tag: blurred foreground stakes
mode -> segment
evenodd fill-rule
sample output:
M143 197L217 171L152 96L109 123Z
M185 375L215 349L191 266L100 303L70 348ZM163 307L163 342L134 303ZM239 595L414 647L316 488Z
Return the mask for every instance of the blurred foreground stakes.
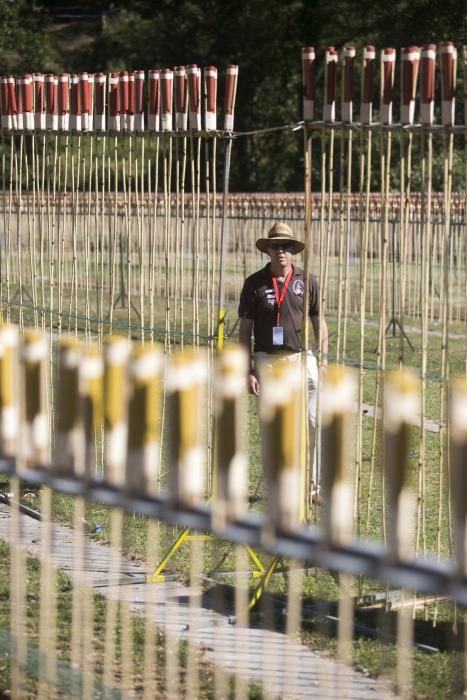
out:
M110 554L101 574L115 592L102 609L85 578L74 579L71 593L70 656L76 676L70 695L96 698L100 692L128 692L135 682L138 694L185 677L187 697L203 697L200 650L189 634L186 659L173 654L182 642L167 630L164 660L155 649L162 644L151 621L135 623L128 608L128 586L119 586L125 511L138 514L147 533L147 566L157 566L161 555L159 532L161 522L175 523L200 533L218 535L238 546L234 572L235 602L227 604L222 587L211 607L229 610L237 629L245 629L250 615L243 546L290 561L284 603L287 612L284 644L292 643L302 624L302 599L306 585L305 567L312 565L339 573L338 654L342 663L351 661L354 606L349 586L352 574L379 580L379 584L401 587L416 606L415 591L454 600L462 611L467 602L465 464L467 445L467 385L461 380L452 385L451 470L456 551L454 560L434 561L415 557L416 494L410 480L410 431L420 403L418 380L405 371L388 374L385 382L383 479L386 485L386 542L368 544L354 536L354 436L356 375L340 366L331 366L321 388L323 517L313 526L304 521L306 499L302 442L303 366L280 359L263 373L259 413L264 438L263 467L269 504L262 515L251 516L247 509L248 469L244 439L246 358L242 348L230 345L215 358L214 375L210 372L207 353L202 350L177 351L165 361L158 345L131 346L125 338L109 337L103 350L63 338L59 345L55 443L48 442L51 419L46 398L48 357L47 339L35 330L20 335L16 326L0 326L0 423L1 469L10 480L10 623L9 670L16 698L32 681L41 689L61 688L57 653L67 659L59 643L63 633L59 611L63 584L53 564L52 491L73 495L73 572L85 570L88 544L84 520L86 500L111 505ZM42 536L39 589L39 667L33 681L27 651L38 642L28 621L29 595L19 499L22 481L41 487ZM397 668L397 687L403 696L411 687L410 650L414 640L414 621L406 606L400 606L393 640L401 652ZM202 540L191 539L189 605L179 602L195 627L202 608ZM210 479L207 456L208 415L206 406L211 380L214 399L216 457ZM165 584L138 579L145 591L139 611L148 613L155 600L154 588ZM284 696L296 690L301 668L291 666L282 678ZM160 452L162 395L167 395L165 422L170 433L166 451ZM214 696L234 683L219 667L212 682ZM276 614L265 596L262 611L264 626L274 626ZM268 689L274 672L254 681ZM135 625L143 625L145 644L139 645ZM165 487L159 483L161 468L169 472ZM237 690L247 696L247 684L237 679Z

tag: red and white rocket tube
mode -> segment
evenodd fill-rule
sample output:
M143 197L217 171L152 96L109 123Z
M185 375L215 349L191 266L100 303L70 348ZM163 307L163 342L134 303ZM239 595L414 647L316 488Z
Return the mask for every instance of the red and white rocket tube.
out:
M442 102L442 124L448 126L454 125L455 119L455 94L456 76L457 54L457 50L452 41L440 42L439 49L441 68Z
M416 91L420 57L420 48L412 46L401 49L401 123L405 125L411 125L414 123Z
M426 44L421 51L420 74L420 120L423 125L432 125L434 120L435 77L436 55L436 44Z
M94 75L95 90L94 111L94 124L93 124L95 131L105 131L106 127L106 117L105 113L106 103L106 77L104 73L100 72Z
M87 131L92 130L92 98L93 76L84 71L80 76L81 104L82 110L81 125L83 131Z
M195 64L191 64L187 68L189 102L189 116L188 125L190 130L201 130L201 69Z
M375 74L376 54L375 47L371 45L364 46L363 55L362 88L361 111L360 119L362 124L372 124L372 111L375 88Z
M314 47L306 47L302 49L302 69L303 91L303 117L305 121L311 121L314 117L314 105L316 89L316 72L315 51Z
M24 114L23 105L23 87L21 78L16 78L15 83L15 93L17 114L16 115L16 127L19 131L24 129L24 125L23 112Z
M224 130L229 131L233 131L234 123L234 114L238 75L238 65L229 65L227 69L224 102Z
M34 77L34 110L35 114L34 119L34 125L36 130L45 130L46 126L45 100L44 79L44 75L35 72Z
M80 80L78 75L72 74L70 77L70 114L69 123L70 129L77 132L81 132L82 123L81 114L82 110L81 105L81 99Z
M341 105L341 118L343 122L352 122L353 116L353 97L354 75L354 66L356 51L355 46L344 46L342 52L342 82Z
M334 47L327 47L325 54L325 96L323 112L323 119L327 122L335 122L335 117L336 84L337 76L337 52Z
M45 87L46 109L46 128L53 131L58 131L58 79L55 75L49 74L45 76Z
M216 104L217 100L217 68L213 66L204 67L204 86L206 98L205 105L205 130L217 130Z
M187 83L186 70L185 66L177 66L174 70L174 78L175 86L174 84L175 107L175 126L176 130L187 131Z
M16 95L15 78L12 76L8 76L8 90L9 98L10 112L12 116L12 128L17 130L17 112L18 114L17 105Z
M129 102L129 78L128 71L120 71L119 78L120 106L120 125L122 130L127 130L128 126Z
M2 109L1 123L2 129L11 130L12 128L12 116L10 110L9 99L8 78L5 76L3 76L0 83L1 87Z
M23 126L24 129L33 131L34 127L34 112L33 89L33 80L31 74L25 74L20 82L22 89Z
M172 131L173 127L173 71L170 69L163 69L160 74L161 104L161 131Z
M114 72L109 75L109 107L108 128L112 131L120 131L121 127L120 110L121 112L120 101L120 97L119 74Z
M70 78L69 74L61 74L58 78L58 127L60 131L68 131L70 127L69 123L70 103Z
M392 123L392 110L395 70L396 50L392 48L386 48L382 50L381 59L381 98L380 113L381 123L387 125Z
M7 78L3 75L0 80L1 104L1 125L2 129L8 129L8 95Z
M148 75L149 81L148 121L148 131L159 131L160 125L160 70L150 70Z
M133 72L134 80L134 130L138 132L144 131L144 93L145 73L141 70Z
M134 73L128 73L128 108L126 120L127 130L134 133L134 124L135 102L135 84Z

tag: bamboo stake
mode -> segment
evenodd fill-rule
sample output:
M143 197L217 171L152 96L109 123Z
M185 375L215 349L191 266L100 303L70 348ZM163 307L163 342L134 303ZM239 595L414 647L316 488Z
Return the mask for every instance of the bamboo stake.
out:
M128 158L128 175L127 192L125 192L126 181L125 174L125 170L123 170L123 182L125 201L125 213L127 236L127 297L126 301L127 305L128 321L128 337L131 338L132 310L132 221L130 214L133 186L132 188L133 168L133 136L131 133L128 138L129 147ZM123 168L125 168L125 159L123 159ZM122 307L125 301L122 298Z
M342 346L343 300L343 291L344 281L343 277L344 257L344 251L345 247L343 217L344 205L344 193L345 189L344 182L345 160L346 160L345 147L345 132L343 127L340 134L339 165L339 207L337 253L338 279L337 280L337 323L336 346L336 359L337 363L341 360ZM330 161L330 169L332 165Z
M59 245L59 280L58 284L59 288L58 293L58 335L60 339L62 328L63 294L64 286L65 258L66 223L67 219L67 204L66 199L68 184L68 163L70 146L69 145L69 135L67 134L65 138L64 176L63 191L62 195L60 199L62 211L62 215L59 219L60 224ZM59 155L59 175L60 173L61 158ZM59 191L60 189L60 176L59 178Z
M98 317L101 321L99 325L99 343L102 344L103 336L104 295L104 281L106 277L106 271L110 281L110 264L111 252L110 237L109 235L107 250L107 262L105 258L105 237L104 233L105 229L104 225L105 219L105 205L106 193L105 189L106 177L106 153L107 139L105 133L102 137L101 160L101 166L100 170L101 174L100 203L100 244L101 248L100 257L100 280L98 302ZM97 177L97 165L96 167L96 179ZM109 233L110 231L110 221L109 223Z
M118 205L118 138L116 134L114 137L113 152L114 183L113 200L113 211L110 242L111 255L110 270L110 295L109 314L110 332L112 335L113 325L113 317L115 301L115 284L116 268L117 246L117 227ZM111 180L110 176L111 166L110 153L108 159L108 173L109 203L111 202L110 195L110 184Z
M387 268L389 225L389 195L392 139L390 130L386 135L386 143L384 143L383 131L381 134L381 149L382 157L381 161L382 231L382 246L380 292L380 308L379 335L377 351L377 366L375 400L375 406L377 408L380 395L380 389L386 366L386 341L385 337L387 294ZM372 455L372 470L375 458L376 446L377 412L375 410ZM386 544L386 529L384 507L384 480L382 484L383 494L383 539Z
M157 200L159 177L159 148L160 144L159 137L156 138L154 161L155 170L154 175L154 189L152 197L153 204L151 209L152 213L152 220L150 244L149 286L150 312L149 322L151 330L151 342L154 342L154 313L155 291L156 259L157 261ZM149 178L151 175L151 167L149 167ZM151 182L148 187L151 192ZM148 161L150 166L152 161Z
M449 475L449 458L445 453L446 445L449 438L449 432L447 422L447 383L449 379L449 356L448 349L449 335L448 331L449 307L449 252L451 241L450 219L452 180L453 133L443 134L444 159L444 233L443 247L444 255L442 308L441 306L442 320L441 365L440 370L441 378L439 404L440 422L438 464L438 481L439 485L438 500L437 545L437 558L441 557L441 541L444 510L444 482L446 467ZM436 627L438 614L438 602L435 602L433 623Z
M432 164L433 160L432 145L432 134L422 131L421 140L422 175L422 208L421 273L420 298L421 312L421 356L420 379L421 401L421 416L419 446L419 492L416 543L416 551L418 553L421 539L423 556L426 556L426 504L425 500L426 490L426 440L424 426L424 419L426 407L426 381L428 346L429 283L429 256L431 233L432 205Z
M117 663L116 654L118 635L118 621L119 601L107 596L106 601L104 658L103 665L103 680L105 688L112 688L116 686L115 673L115 667ZM108 578L110 586L118 586L120 574L120 559L123 518L123 511L119 508L114 508L111 514L110 537L109 574Z
M351 283L349 277L350 254L351 240L350 205L350 201L352 192L352 146L353 138L351 129L349 129L347 137L347 149L346 196L346 224L344 253L345 257L345 265L343 273L343 284L344 288L343 293L343 327L342 350L344 359L346 355L347 325L349 308L350 290Z
M38 178L40 190L40 198L39 203L40 207L39 216L40 228L39 226L40 242L40 274L41 296L41 328L43 333L45 333L45 310L46 306L45 293L45 266L46 262L44 259L45 246L44 217L44 204L45 182L47 133L44 133L42 137L42 165L41 169L38 173ZM38 166L40 163L40 159L38 158Z
M20 138L19 169L19 173L16 178L17 200L17 222L16 220L17 233L16 237L17 241L18 280L19 298L20 303L19 314L19 327L23 328L23 279L21 259L22 255L21 217L22 201L22 166L23 154L24 138L22 134ZM15 150L15 168L17 171L17 160L16 147Z
M145 618L143 676L144 700L152 700L156 697L157 687L157 672L156 631L148 615ZM148 565L148 569L154 571L159 561L160 543L160 529L159 522L153 519L148 519L147 524L147 553L146 558ZM146 593L145 604L148 612L153 609L156 602L157 583L146 584Z
M10 156L9 173L8 190L7 227L6 231L9 251L11 250L12 242L12 217L13 195L13 172L15 157L14 140L11 136L10 141ZM22 305L22 288L19 289L20 304ZM13 271L11 266L8 271L8 279L10 276ZM20 248L18 245L17 257L20 256ZM8 302L11 302L9 293L8 295ZM21 264L19 260L18 265ZM8 256L10 258L10 252ZM11 261L13 263L13 257Z
M144 206L145 193L144 170L144 153L145 141L143 136L139 141L140 149L140 172L138 169L138 161L135 162L136 184L135 190L137 214L138 235L139 245L139 263L140 273L139 277L140 305L141 342L144 344L145 338L145 280L146 258L146 238L144 234L144 210L141 212L141 207ZM138 189L138 176L140 180Z
M200 204L200 171L201 141L200 137L196 137L196 155L194 151L193 137L191 137L192 177L192 189L193 193L192 197L193 215L193 251L192 294L192 322L193 344L197 346L199 342L200 321L199 316L199 268L200 246L200 222L199 218Z
M85 335L87 343L91 344L91 333L90 318L91 314L90 293L91 243L91 204L92 192L93 170L93 157L94 137L92 134L89 138L90 153L89 151L89 168L87 178L87 191L86 195L87 203L87 212L84 221L84 243L85 265ZM83 170L82 179L84 186L86 183L86 172L87 160L85 152L83 158Z
M185 328L184 313L185 285L185 267L184 263L185 237L186 224L185 219L185 187L187 163L187 141L186 136L183 136L182 143L182 155L181 178L180 188L181 200L180 245L180 247L182 254L180 271L181 275L180 311L180 346L183 351L184 345L184 326ZM466 360L466 367L467 365L467 358Z
M40 593L39 647L41 652L42 667L39 684L39 700L48 700L51 686L53 688L56 682L56 650L55 652L57 613L56 605L57 583L56 578L57 574L52 562L52 530L51 526L52 506L52 490L44 487L41 491L41 531L42 547Z
M164 192L164 248L165 270L165 350L170 353L171 341L171 320L170 313L171 309L170 296L170 286L171 282L170 265L171 264L170 257L170 155L172 142L170 136L163 136L163 170Z
M180 140L176 136L175 141L175 273L174 296L174 329L177 329L179 311L181 300L183 295L182 290L183 281L182 274L182 270L183 252L181 248L181 233L180 210L181 206L180 195Z
M128 338L131 339L131 249L131 229L129 209L129 199L131 195L130 174L127 183L126 168L126 157L122 158L122 178L124 205L124 214L126 238L126 265L127 271L126 298L125 297L125 288L123 278L123 259L121 262L121 285L119 294L121 306L124 307L126 301L127 309ZM122 259L124 254L123 243L123 236L120 241L120 255ZM131 155L130 157L130 173L131 171Z
M10 629L12 637L16 644L16 652L12 659L10 676L11 686L11 697L15 700L21 700L24 696L24 676L22 670L27 660L27 636L25 599L26 589L26 562L22 542L19 505L19 499L15 498L11 506L10 538L14 545L10 550ZM16 496L20 493L21 485L19 478L15 476L10 480L10 487Z
M364 392L365 329L367 288L368 266L369 213L371 177L372 169L371 165L372 157L372 132L369 130L367 138L366 167L365 196L365 208L363 232L361 251L360 302L360 360L358 406L358 430L356 473L356 482L357 498L361 499L361 481L363 426L363 417L362 408ZM373 488L374 470L374 460L371 460L368 486L367 513L365 533L368 535L372 500L371 496ZM360 534L360 520L358 520L356 534ZM362 172L365 166L363 162Z

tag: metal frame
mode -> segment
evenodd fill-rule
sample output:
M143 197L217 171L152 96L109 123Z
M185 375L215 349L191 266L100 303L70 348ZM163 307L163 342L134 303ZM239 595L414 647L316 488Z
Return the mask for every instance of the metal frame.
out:
M446 596L463 605L467 605L467 579L460 577L453 561L419 557L405 561L398 561L390 558L382 542L370 542L358 539L346 546L332 546L326 540L321 528L305 524L292 533L271 533L271 528L265 518L256 514L248 514L240 521L230 524L222 530L217 530L212 526L211 511L207 503L193 509L173 502L167 494L156 497L134 497L103 482L86 482L70 476L57 476L58 469L41 468L17 472L13 461L0 460L0 472L38 485L105 504L120 507L127 511L155 518L203 533L212 534L235 543L257 548L278 556L312 563L323 568L338 570L353 575L370 577L398 587Z

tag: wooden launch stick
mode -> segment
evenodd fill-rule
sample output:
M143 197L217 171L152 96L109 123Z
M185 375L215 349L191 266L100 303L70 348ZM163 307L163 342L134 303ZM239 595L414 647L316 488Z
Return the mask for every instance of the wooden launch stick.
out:
M238 520L244 512L248 485L248 472L244 441L245 427L244 423L245 407L245 378L247 371L247 357L243 347L237 346L227 346L216 358L215 372L213 389L216 432L216 452L215 495L213 505L213 522L215 527L222 529L226 523Z
M59 341L58 356L58 372L56 426L55 446L53 456L53 469L57 474L82 476L84 472L84 439L83 426L80 417L79 386L79 367L82 354L82 347L80 342L73 338L64 338Z
M265 363L259 368L261 380L261 390L259 411L260 415L262 439L262 462L268 490L268 521L271 531L290 531L297 527L300 522L303 510L304 496L302 492L301 465L301 445L300 434L302 423L303 386L301 362L282 360L271 364Z
M205 430L203 407L206 401L207 375L207 363L205 354L201 351L193 350L184 350L173 355L169 360L165 379L167 398L167 422L170 427L169 446L170 481L170 498L173 503L187 506L199 504L204 499L206 484L206 470L203 435Z
M162 350L158 345L154 345L134 347L129 364L129 402L128 459L125 483L127 492L144 497L156 493L159 480L160 446L160 426L161 418L160 411L162 392L162 373L164 360Z
M326 48L325 57L325 92L323 114L323 118L325 122L335 122L335 117L336 84L337 82L337 67L338 55L336 50L333 46Z
M122 487L125 480L125 472L127 457L127 363L129 351L128 340L121 336L111 336L105 339L104 348L104 424L105 430L104 445L104 478L106 482L118 487Z

